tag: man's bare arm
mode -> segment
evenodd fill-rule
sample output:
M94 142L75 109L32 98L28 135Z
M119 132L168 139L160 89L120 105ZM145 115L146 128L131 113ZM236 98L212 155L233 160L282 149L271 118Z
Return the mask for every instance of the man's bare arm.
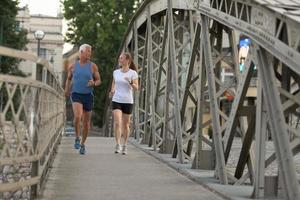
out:
M66 97L70 96L71 83L73 74L73 71L74 65L70 65L68 69L66 81L65 86L65 96L68 96Z
M101 83L100 72L99 74L98 68L96 64L93 64L92 68L94 76L94 79L89 81L88 84L88 86L92 87L95 86L99 86Z

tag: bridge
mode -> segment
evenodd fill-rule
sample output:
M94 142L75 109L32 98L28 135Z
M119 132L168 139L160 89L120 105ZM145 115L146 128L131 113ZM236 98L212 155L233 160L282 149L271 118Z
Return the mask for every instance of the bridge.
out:
M105 191L92 190L86 198L94 199L98 195L103 195L110 199L119 199L113 195L116 191L108 188L121 188L112 171L106 169L111 168L117 171L119 180L128 180L125 184L129 188L120 199L134 198L133 193L138 192L143 186L139 180L141 174L147 180L155 174L163 178L166 165L156 165L157 161L150 158L149 154L184 174L195 182L200 182L203 187L195 192L201 193L206 187L207 197L197 197L207 199L227 198L232 199L236 198L234 191L240 189L244 194L243 198L256 199L254 198L300 199L299 187L300 161L299 157L300 143L300 63L300 3L294 0L145 0L132 18L121 44L120 52L125 50L131 52L139 67L140 89L135 95L131 145L128 160L122 158L121 167L115 166L116 158L106 159L108 154L107 144L112 144L112 120L109 98L107 102L106 122L103 132L107 138L90 139L95 147L90 147L93 169L98 176L102 176L100 169L111 174L112 183L103 173L104 183L99 182L99 186L105 186ZM60 179L67 179L68 175L61 172L71 168L63 164L59 165L57 160L74 159L70 154L70 138L61 137L63 132L65 115L65 101L62 90L54 76L48 63L32 55L0 46L0 55L25 59L37 63L37 70L36 80L0 75L1 108L0 113L0 164L3 178L6 173L11 178L1 179L0 191L8 195L29 188L32 198L45 188L45 197L53 198L49 184L59 185L68 191L69 184L63 184ZM157 182L147 183L147 187L160 191L161 197L153 192L158 199L167 198L162 192L167 192L171 195L173 186L180 197L186 197L181 193L189 193L188 199L197 199L186 187L187 181L170 174L182 187L166 185ZM239 41L246 38L250 40L246 56L239 56L241 48ZM80 175L82 164L74 161L71 176ZM138 179L130 184L127 177L130 172ZM85 177L98 183L93 173L86 173ZM129 160L138 164L129 170L124 170L128 165ZM150 160L149 169L142 166ZM105 166L96 159L103 159ZM207 179L218 184L213 186ZM18 177L13 177L13 174L22 174ZM60 175L59 179L50 179ZM55 170L49 170L52 166Z

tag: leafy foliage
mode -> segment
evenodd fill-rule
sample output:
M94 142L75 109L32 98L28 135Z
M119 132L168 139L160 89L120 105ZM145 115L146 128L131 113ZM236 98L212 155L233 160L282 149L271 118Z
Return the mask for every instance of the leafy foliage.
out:
M21 50L25 49L28 42L27 37L26 39L27 34L27 30L20 28L19 24L16 20L16 16L18 11L18 1L5 0L1 0L0 3L0 45L6 46L12 48ZM0 56L0 74L8 74L24 76L24 75L18 68L18 64L20 60L13 58Z
M95 114L94 123L102 127L104 112L104 105L108 87L111 79L120 44L127 28L130 19L134 13L136 5L136 0L86 0L85 2L76 0L64 0L64 16L68 21L68 31L66 35L66 41L78 46L83 43L87 43L93 45L93 57L92 59L98 66L102 81L102 85L95 90Z

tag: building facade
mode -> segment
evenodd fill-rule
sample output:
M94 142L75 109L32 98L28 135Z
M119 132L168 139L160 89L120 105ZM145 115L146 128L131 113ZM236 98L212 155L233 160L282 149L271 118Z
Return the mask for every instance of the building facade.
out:
M28 34L27 37L29 41L27 45L27 50L33 54L37 54L38 42L34 35L37 30L42 30L45 34L44 38L40 42L40 57L41 57L49 61L50 65L52 65L54 72L59 80L62 81L63 63L63 50L64 40L62 32L62 26L63 18L60 14L56 17L41 15L30 15L27 5L19 10L17 17L20 27L28 30ZM24 61L20 63L19 69L25 73L35 78L35 72L36 64L29 61Z

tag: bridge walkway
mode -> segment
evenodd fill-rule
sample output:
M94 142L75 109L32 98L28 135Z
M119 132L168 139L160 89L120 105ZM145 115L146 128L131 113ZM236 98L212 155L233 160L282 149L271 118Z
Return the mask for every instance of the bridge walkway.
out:
M38 199L51 200L55 199L60 200L74 200L78 199L93 200L97 199L106 200L130 200L134 199L143 200L153 199L176 200L190 200L194 199L201 200L218 200L223 199L215 193L192 181L153 157L133 146L129 144L128 155L115 154L113 151L114 143L113 138L93 137L89 137L87 141L87 155L81 155L73 147L73 137L63 137L62 141L55 159L42 195Z

